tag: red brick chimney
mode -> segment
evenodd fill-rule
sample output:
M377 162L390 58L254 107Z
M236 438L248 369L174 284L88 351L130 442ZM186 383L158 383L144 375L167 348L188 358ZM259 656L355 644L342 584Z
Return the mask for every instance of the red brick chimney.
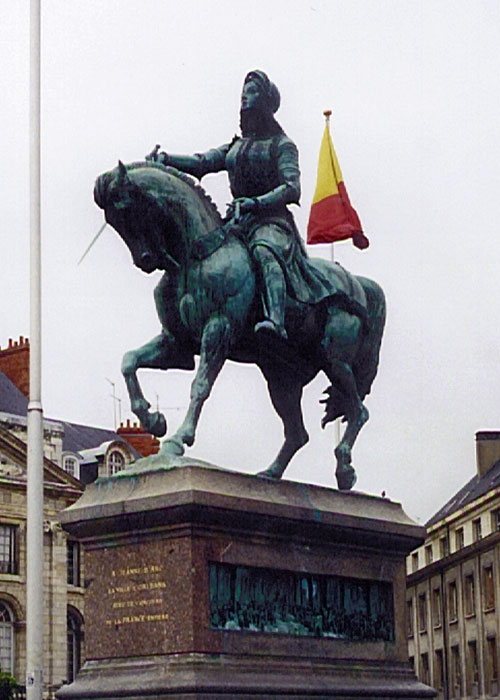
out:
M158 439L151 434L146 432L141 425L136 423L130 424L130 420L127 421L125 426L122 422L116 432L123 438L144 457L154 454L157 454L160 448L160 443Z
M8 342L8 348L0 348L0 369L24 395L27 398L29 398L29 339L20 336L18 341L14 341L10 338Z

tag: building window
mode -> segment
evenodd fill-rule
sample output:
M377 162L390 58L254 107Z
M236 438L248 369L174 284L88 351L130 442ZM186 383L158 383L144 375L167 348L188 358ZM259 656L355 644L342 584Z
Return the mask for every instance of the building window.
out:
M79 618L73 611L68 611L67 616L67 682L70 683L74 680L81 666L81 658L82 636L81 623Z
M452 693L451 697L456 698L461 698L462 692L461 666L460 661L460 654L458 645L451 647L451 677L452 687L451 689Z
M473 528L473 536L474 542L481 540L482 536L481 519L479 518L472 521Z
M14 668L14 616L8 604L4 601L0 601L0 671L13 674Z
M468 644L467 675L468 691L468 695L474 697L478 697L479 681L479 667L476 641L469 641Z
M117 450L113 450L110 454L108 460L109 470L110 476L115 474L123 469L125 465L125 461L122 453Z
M414 572L418 570L419 563L419 559L418 552L414 552L412 555L412 572Z
M441 611L442 607L441 602L441 592L440 588L433 589L432 602L432 610L433 626L436 628L441 626L442 617L442 613Z
M10 525L0 525L0 573L7 574L18 574L16 557L17 551L16 543L18 526Z
M432 545L427 545L425 548L425 553L426 565L428 565L432 564L433 560L433 556Z
M80 546L78 542L67 540L67 584L75 586L80 586Z
M63 460L63 467L66 472L75 478L79 478L79 463L76 457L70 456L65 456Z
M421 666L420 679L422 683L429 685L430 681L429 666L428 653L421 653Z
M440 538L439 543L440 541L440 554L442 558L448 556L449 552L449 543L448 536L445 536Z
M488 690L491 695L498 695L498 664L496 638L494 637L487 637L487 670Z
M435 657L434 680L434 686L438 691L443 690L444 684L444 673L443 650L438 648L435 652Z
M462 528L458 528L455 533L455 541L456 549L457 551L463 548L464 546L464 531L463 526Z
M495 599L494 582L493 567L490 565L483 569L483 586L484 606L485 610L493 610L495 607Z
M413 600L407 600L407 633L408 637L413 637L414 632L413 611Z
M492 511L491 512L491 527L493 532L500 530L500 509L496 509Z
M475 614L475 592L474 575L470 574L465 577L465 616L471 616Z
M426 593L421 593L418 598L418 607L419 629L420 632L425 632L427 629L427 616Z
M449 617L449 622L456 622L458 617L458 606L457 589L456 582L454 581L449 583L448 588Z

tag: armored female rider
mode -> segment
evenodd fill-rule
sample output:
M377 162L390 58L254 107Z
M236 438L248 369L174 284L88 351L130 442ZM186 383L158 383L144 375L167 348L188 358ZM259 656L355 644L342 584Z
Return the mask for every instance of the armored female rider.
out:
M232 142L202 154L183 156L154 151L146 157L200 178L207 174L224 170L228 172L233 201L228 209L228 225L237 224L244 233L257 268L261 293L264 318L254 326L255 333L269 332L286 340L285 319L285 303L287 291L296 299L308 303L314 303L331 293L330 284L310 264L292 216L286 205L300 202L300 176L297 148L273 116L280 106L280 93L263 71L256 70L247 74L242 91L240 116L241 138L235 137Z

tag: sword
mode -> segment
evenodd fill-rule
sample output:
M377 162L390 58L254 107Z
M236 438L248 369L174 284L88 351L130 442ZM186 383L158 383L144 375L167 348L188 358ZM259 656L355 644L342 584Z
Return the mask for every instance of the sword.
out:
M86 256L101 234L104 230L107 225L107 222L105 221L91 242L81 257L77 264L77 265L81 265L80 264Z

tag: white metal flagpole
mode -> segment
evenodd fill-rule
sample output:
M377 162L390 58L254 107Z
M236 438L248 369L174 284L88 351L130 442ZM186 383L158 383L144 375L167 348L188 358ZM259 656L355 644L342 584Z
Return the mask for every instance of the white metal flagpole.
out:
M29 121L30 135L30 387L28 409L27 508L27 595L26 690L27 700L42 700L43 664L43 469L43 415L41 399L41 213L40 120L41 88L40 59L41 37L41 0L30 0L30 117Z

